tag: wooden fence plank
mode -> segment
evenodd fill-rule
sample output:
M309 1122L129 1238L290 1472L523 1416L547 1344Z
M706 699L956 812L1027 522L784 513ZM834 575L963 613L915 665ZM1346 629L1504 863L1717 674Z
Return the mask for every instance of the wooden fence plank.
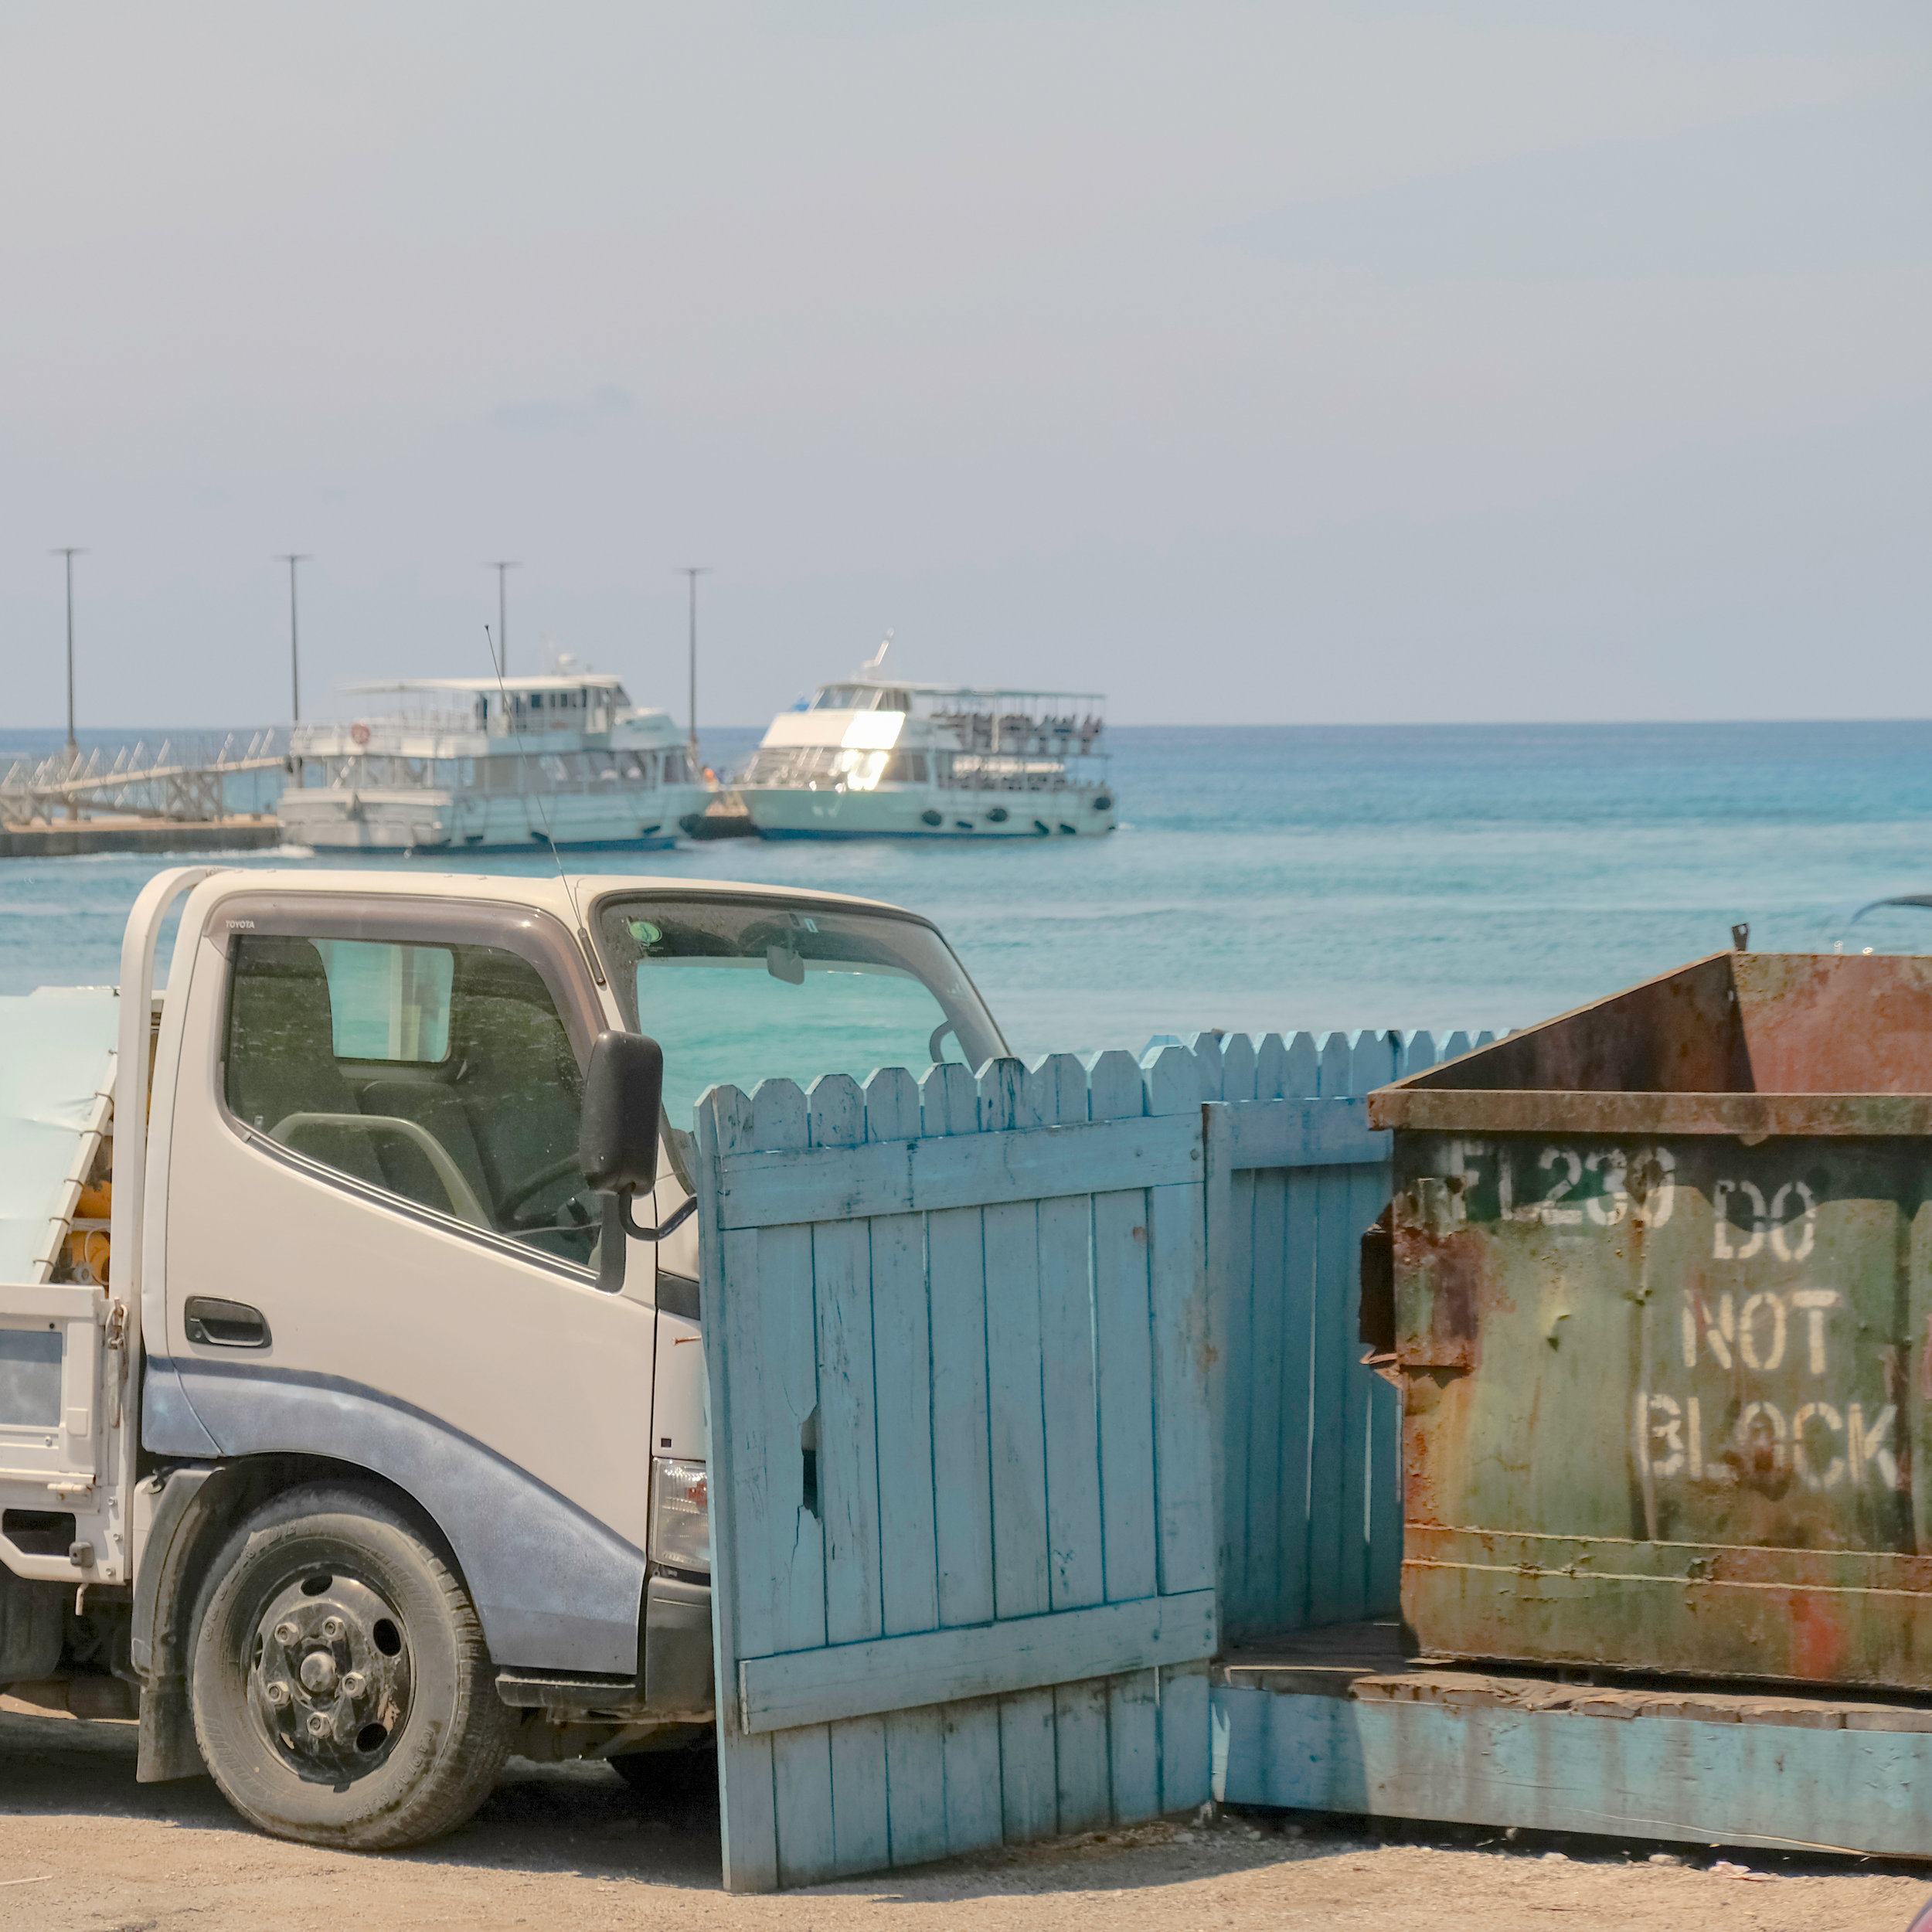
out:
M841 1645L878 1635L883 1629L878 1444L869 1226L861 1219L816 1224L811 1230L819 1399L817 1410L818 1515L824 1526L826 1641ZM808 1099L808 1128L815 1146L849 1149L861 1145L865 1129L863 1096L851 1077L836 1074L815 1081Z
M983 1215L977 1206L937 1211L927 1217L933 1359L932 1393L939 1624L944 1625L990 1624L995 1612ZM997 1702L989 1698L945 1706L939 1714L942 1762L943 1834L948 1853L999 1842L1001 1831L999 1723ZM927 1138L978 1132L978 1087L967 1068L950 1066L934 1068L921 1085L921 1131ZM900 1722L930 1716L917 1711Z
M805 1446L816 1426L819 1405L812 1231L809 1227L774 1227L757 1231L757 1275L740 1290L732 1282L713 1307L742 1306L749 1333L727 1330L727 1349L741 1363L757 1365L762 1372L756 1391L762 1410L747 1438L748 1417L741 1406L732 1417L740 1458L753 1441L759 1454L736 1498L748 1515L758 1511L763 1533L755 1547L741 1536L737 1543L740 1591L747 1602L761 1585L770 1590L770 1641L779 1648L796 1651L826 1642L825 1536L822 1516L807 1504ZM814 1882L835 1870L828 1736L816 1728L773 1741L773 1782L779 1883L791 1885ZM789 1080L763 1081L752 1097L752 1137L760 1148L803 1148L810 1130L806 1097Z
M941 1706L944 1759L947 1850L955 1854L1000 1844L1004 1832L1000 1717L998 1699L990 1698Z
M987 1206L983 1211L986 1278L986 1352L989 1396L995 1615L1002 1618L1037 1615L1051 1607L1048 1573L1045 1445L1039 1281L1038 1202L1029 1200ZM999 1133L1010 1128L1020 1105L1024 1070L1019 1062L992 1063L980 1080L982 1132Z
M923 1232L918 1216L883 1217L871 1225L871 1249L878 1438L893 1447L877 1460L879 1519L883 1559L881 1628L888 1634L934 1628L939 1623L936 1519L937 1492L932 1441L935 1402Z
M754 1428L760 1456L756 1495L745 1498L745 1508L762 1510L759 1545L740 1539L740 1559L747 1566L745 1601L763 1584L770 1590L770 1640L774 1648L795 1649L825 1641L823 1529L821 1516L804 1506L804 1430L818 1408L811 1230L795 1226L765 1229L756 1233L757 1274L741 1294L728 1285L723 1311L730 1320L732 1302L743 1302L760 1325L755 1338L733 1336L737 1353L765 1370L755 1393L762 1409L755 1418L740 1410L733 1417L734 1429ZM804 1146L808 1132L804 1095L789 1080L764 1080L752 1096L753 1138L765 1147Z
M777 1883L789 1887L817 1883L838 1875L829 1733L826 1726L815 1725L777 1734L770 1740L777 1824Z
M1230 1102L1250 1101L1257 1097L1256 1077L1257 1065L1255 1044L1247 1034L1237 1033L1227 1036L1222 1042L1222 1097Z
M995 1600L998 1618L1027 1618L1049 1610L1043 1350L1039 1304L1038 1199L988 1205L984 1210L986 1274L986 1352L991 1430ZM1056 1819L1052 1694L1042 1689L1000 1699L1000 1739L1004 1830L1010 1842L1052 1833ZM1029 1119L1022 1064L1010 1060L990 1063L979 1078L981 1137L1024 1129Z
M1327 1168L1315 1172L1315 1298L1311 1336L1309 1519L1309 1619L1316 1624L1355 1620L1362 1614L1359 1563L1351 1563L1348 1546L1351 1520L1361 1523L1360 1471L1349 1465L1349 1393L1352 1332L1345 1284L1349 1273L1351 1177L1347 1169Z
M873 1337L878 1440L892 1444L891 1453L878 1458L879 1524L883 1551L882 1629L886 1634L936 1628L939 1623L935 1519L937 1490L932 1445L934 1390L923 1219L916 1215L873 1218L870 1229ZM902 1069L879 1071L867 1084L866 1120L869 1140L911 1137L920 1129L920 1096L910 1074Z
M934 1212L927 1220L933 1359L933 1426L935 1471L944 1473L935 1493L939 1621L944 1624L989 1623L995 1614L994 1580L983 1214L981 1209L969 1207ZM978 1089L966 1068L937 1066L927 1077L921 1090L922 1130L927 1137L977 1131Z
M1230 1530L1243 1546L1238 1580L1224 1609L1230 1630L1248 1636L1277 1626L1286 1590L1302 1588L1301 1563L1294 1563L1291 1586L1281 1546L1284 1485L1294 1487L1298 1515L1305 1481L1305 1441L1287 1438L1284 1382L1290 1358L1300 1361L1286 1327L1297 1301L1290 1284L1284 1223L1288 1177L1279 1170L1265 1169L1236 1175L1244 1183L1250 1338L1241 1378L1247 1386L1241 1409L1242 1432L1230 1451L1243 1473L1240 1489L1229 1498Z
M1041 1201L1038 1211L1041 1332L1045 1379L1044 1409L1050 1604L1056 1610L1094 1604L1104 1596L1094 1329L1092 1197L1083 1196ZM1089 1104L1086 1072L1071 1056L1053 1056L1036 1063L1027 1083L1031 1111L1038 1124L1049 1126L1085 1120Z
M1222 1058L1222 1036L1213 1032L1199 1032L1182 1036L1182 1047L1194 1063L1199 1084L1197 1098L1202 1102L1223 1099L1223 1070Z
M1212 1794L1208 1666L1204 1663L1184 1665L1162 1674L1162 1810L1171 1812L1192 1808L1207 1801Z
M1058 1683L1053 1692L1055 1710L1056 1828L1063 1834L1089 1831L1110 1822L1112 1815L1108 1736L1108 1685L1104 1680Z
M1925 1792L1932 1787L1932 1735L1763 1725L1648 1715L1627 1722L1580 1718L1567 1711L1315 1696L1223 1685L1213 1694L1236 1747L1226 1794L1235 1803L1572 1832L1812 1852L1825 1845L1883 1857L1923 1859L1926 1849Z
M887 1773L887 1733L883 1717L874 1716L831 1724L828 1728L829 1758L832 1791L833 1866L838 1873L849 1874L879 1869L892 1862Z
M890 1712L883 1716L888 1773L889 1862L896 1867L917 1864L947 1856L953 1848L948 1835L946 1759L947 1713L944 1709L924 1708ZM992 1838L978 1840L981 1844L997 1842L997 1823Z
M1161 1590L1169 1594L1212 1587L1217 1537L1213 1518L1212 1443L1205 1398L1207 1354L1210 1344L1200 1192L1197 1185L1149 1188L1148 1230L1151 1309L1157 1506L1157 1553ZM1146 1104L1151 1115L1187 1111L1199 1117L1193 1066L1182 1049L1167 1048L1151 1056L1143 1069Z
M1042 1200L1039 1206L1039 1282L1048 1523L1049 1602L1056 1611L1097 1604L1104 1595L1094 1337L1093 1199L1088 1196ZM1106 1820L1109 1803L1104 1688L1063 1685L1054 1692L1055 1772L1059 1831L1083 1829ZM1029 1071L1026 1092L1028 1116L1036 1126L1084 1123L1090 1111L1087 1073L1073 1056L1060 1054L1040 1060Z
M879 1518L883 1554L882 1623L887 1635L934 1629L940 1624L937 1518L939 1491L933 1451L934 1416L937 1399L932 1357L923 1217L911 1215L876 1217L870 1224L878 1439L889 1448L879 1457ZM947 1850L944 1719L939 1710L922 1708L889 1713L883 1721L889 1861L901 1866L944 1856ZM876 1072L866 1087L866 1134L871 1142L913 1139L921 1134L920 1095L906 1069Z
M1152 1817L1161 1812L1159 1707L1157 1696L1158 1668L1114 1677L1107 1685L1107 1712L1110 1783L1114 1818L1125 1823Z
M1278 1032L1267 1033L1257 1045L1253 1097L1260 1100L1276 1098L1291 1090L1286 1083L1288 1077L1287 1043Z
M1280 1296L1280 1313L1260 1387L1275 1410L1271 1429L1256 1432L1254 1455L1277 1474L1267 1502L1271 1516L1257 1510L1250 1519L1251 1533L1269 1549L1274 1579L1272 1597L1250 1597L1247 1606L1250 1638L1265 1634L1271 1619L1277 1629L1300 1628L1310 1617L1310 1499L1313 1482L1314 1342L1318 1298L1315 1242L1319 1189L1315 1172L1281 1168L1257 1180L1256 1250L1270 1257L1267 1284L1257 1278L1257 1293L1273 1287ZM1298 1032L1287 1046L1284 1098L1312 1102L1321 1083L1322 1053L1311 1033Z
M1198 1118L1193 1121L1117 1121L875 1145L858 1151L812 1148L760 1150L724 1159L719 1188L723 1225L728 1229L854 1218L1083 1194L1096 1168L1132 1175L1137 1185L1179 1184L1198 1179Z
M1148 1266L1147 1196L1138 1189L1094 1196L1094 1313L1105 1596L1111 1602L1151 1596L1157 1587L1153 1434L1149 1426L1152 1383L1151 1304ZM1107 1687L1108 1781L1114 1816L1126 1820L1152 1816L1158 1811L1158 1716L1151 1671L1114 1677ZM1095 1120L1141 1116L1145 1105L1141 1069L1129 1055L1114 1052L1096 1057L1089 1070L1090 1109Z
M1247 1556L1247 1539L1235 1527L1244 1517L1248 1481L1245 1447L1252 1407L1253 1255L1250 1252L1253 1171L1236 1169L1230 1158L1233 1124L1241 1107L1224 1104L1204 1108L1205 1223L1210 1298L1209 1413L1212 1417L1217 1573L1224 1591L1238 1600L1243 1593Z
M1002 1698L999 1702L1002 1831L1005 1842L1019 1843L1054 1835L1057 1826L1057 1787L1055 1767L1053 1692L1043 1689Z
M1285 1079L1281 1091L1281 1097L1311 1096L1325 1090L1321 1082L1321 1050L1311 1033L1300 1030L1287 1044Z
M718 1716L723 1882L733 1890L769 1891L780 1883L771 1740L743 1733L736 1700L720 1689ZM760 1611L747 1621L744 1549L764 1548L763 1519L755 1505L750 1524L736 1496L723 1493L712 1498L713 1542L723 1557L712 1596L714 1656L719 1686L733 1683L747 1630L754 1648L767 1650L774 1640L768 1592L753 1589ZM716 1226L716 1177L721 1155L751 1144L753 1110L747 1096L729 1087L708 1091L696 1109L699 1168L695 1179L707 1230ZM711 1429L755 1464L760 1455L761 1404L747 1401L747 1423L739 1425L732 1397L740 1376L755 1376L755 1358L744 1362L729 1346L707 1350L707 1413ZM756 1233L709 1239L700 1242L701 1290L706 1308L722 1311L757 1284ZM752 1322L752 1311L740 1298L736 1315L713 1315L719 1333L741 1332Z

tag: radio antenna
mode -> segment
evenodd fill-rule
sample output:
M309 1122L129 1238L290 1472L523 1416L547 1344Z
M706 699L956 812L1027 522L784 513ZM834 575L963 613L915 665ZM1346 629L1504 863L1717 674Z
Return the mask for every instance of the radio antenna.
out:
M594 979L600 986L605 983L605 977L590 938L574 885L563 865L554 838L544 793L539 789L526 794L535 796L543 821L543 835L576 920L579 944ZM484 628L507 735L511 712L498 645L486 621ZM528 757L527 753L519 752L519 759ZM527 767L519 767L520 777Z

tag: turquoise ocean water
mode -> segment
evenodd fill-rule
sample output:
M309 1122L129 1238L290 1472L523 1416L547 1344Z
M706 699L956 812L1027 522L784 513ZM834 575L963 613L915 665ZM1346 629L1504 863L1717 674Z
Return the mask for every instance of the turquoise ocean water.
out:
M1123 828L1109 839L989 844L716 845L660 854L585 857L573 869L813 886L882 898L930 915L952 940L1019 1050L1140 1046L1155 1031L1521 1026L1727 944L1733 921L1750 921L1754 947L1932 949L1932 913L1879 915L1848 927L1857 906L1886 894L1932 889L1932 723L1563 726L1119 728L1113 736ZM0 862L0 992L114 980L124 916L141 883L168 859L110 857ZM757 732L708 731L705 757L726 770L748 754ZM548 855L474 860L469 870L547 871ZM0 734L0 757L56 741L39 733ZM431 872L448 861L397 859L362 862Z

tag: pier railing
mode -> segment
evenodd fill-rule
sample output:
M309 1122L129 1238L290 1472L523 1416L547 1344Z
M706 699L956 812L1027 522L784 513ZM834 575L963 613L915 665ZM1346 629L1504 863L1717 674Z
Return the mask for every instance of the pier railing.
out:
M228 811L226 785L236 777L281 769L286 761L275 731L266 729L240 740L233 733L218 742L166 740L151 753L142 741L111 754L100 749L70 755L64 751L40 760L16 759L0 780L0 821L22 825L66 815L72 809L191 822L217 820Z

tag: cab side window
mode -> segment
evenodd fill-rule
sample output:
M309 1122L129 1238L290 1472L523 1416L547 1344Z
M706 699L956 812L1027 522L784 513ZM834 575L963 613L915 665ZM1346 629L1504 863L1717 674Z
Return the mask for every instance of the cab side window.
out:
M576 1167L581 1074L553 997L535 967L516 953L485 945L245 934L233 941L224 1076L226 1103L240 1124L316 1162L400 1198L587 1266L595 1237L597 1212Z

